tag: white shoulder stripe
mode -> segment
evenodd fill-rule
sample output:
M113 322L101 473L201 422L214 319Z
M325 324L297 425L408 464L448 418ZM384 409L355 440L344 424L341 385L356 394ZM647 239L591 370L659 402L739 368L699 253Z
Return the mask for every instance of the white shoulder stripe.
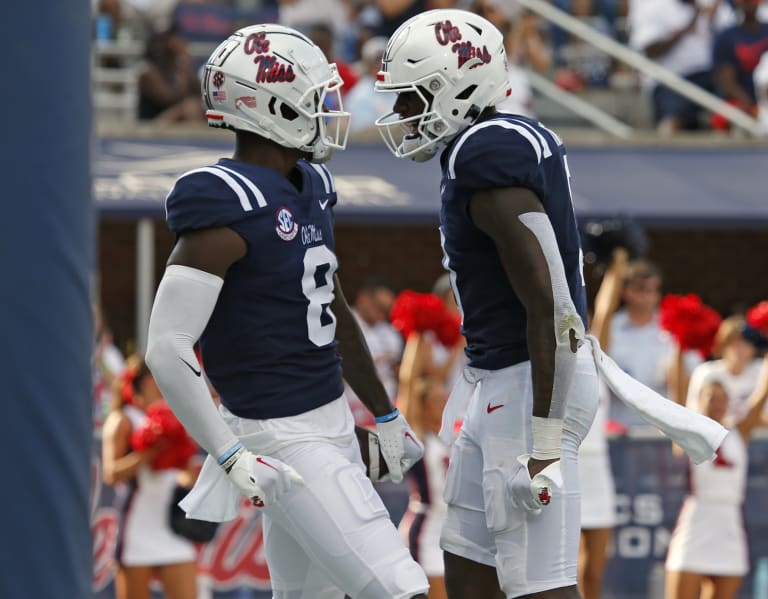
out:
M221 165L217 165L213 168L221 169L237 177L241 182L245 184L255 197L259 207L266 207L267 203L265 197L258 187L257 187L245 176L227 167Z
M322 165L317 164L313 163L309 163L312 168L319 174L323 181L325 192L328 193L335 192L333 181L329 171Z
M539 126L546 131L552 136L556 143L558 147L563 146L564 144L562 140L557 133L540 123L539 122Z
M536 154L537 158L537 163L541 163L542 154L542 150L537 140L531 132L526 128L520 125L501 120L495 120L478 124L471 128L466 135L461 138L453 149L449 158L448 167L448 175L450 179L455 179L455 162L458 152L465 141L473 134L481 129L492 126L498 126L516 131L530 143Z
M215 175L224 181L236 194L242 206L245 211L252 211L253 209L249 199L245 191L239 183L227 173L220 169L215 167L203 167L186 172L179 179L179 180L189 175L202 172L206 172Z
M552 151L549 143L543 135L535 128L528 123L521 120L516 119L512 118L515 122L525 127L534 134L537 138L542 148L544 158L548 158L552 155Z

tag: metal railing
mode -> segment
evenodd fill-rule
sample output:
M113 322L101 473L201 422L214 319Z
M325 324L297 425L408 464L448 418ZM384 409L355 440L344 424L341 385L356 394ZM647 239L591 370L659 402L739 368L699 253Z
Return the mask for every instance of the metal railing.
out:
M606 132L622 139L629 139L635 130L628 125L607 112L584 100L577 95L562 89L545 77L531 70L527 72L531 87L547 98Z
M755 136L762 134L759 122L740 110L633 50L623 45L543 0L515 0L521 5L573 35L578 37L616 59L634 68L654 80L665 85L698 105L720 114L731 123Z

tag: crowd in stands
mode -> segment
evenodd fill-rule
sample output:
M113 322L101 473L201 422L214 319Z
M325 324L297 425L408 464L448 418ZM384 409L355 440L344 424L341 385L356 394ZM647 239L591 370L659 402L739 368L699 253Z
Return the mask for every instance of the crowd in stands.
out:
M276 22L305 31L338 65L345 83L344 93L359 114L353 126L356 130L369 128L379 102L369 101L374 96L371 78L384 41L405 19L428 8L456 7L478 12L505 32L513 94L500 109L531 116L534 111L529 72L539 73L567 91L579 93L595 90L643 89L658 131L668 135L683 130L713 129L727 132L730 123L720 115L710 114L680 94L639 74L579 38L523 9L515 0L161 0L96 0L94 8L94 37L103 45L138 44L144 48L139 80L138 118L143 120L178 121L202 121L202 108L192 100L199 96L195 76L218 40L240 27L258 22ZM768 125L768 3L757 0L552 0L553 5L705 90L710 91ZM107 66L121 66L110 52Z

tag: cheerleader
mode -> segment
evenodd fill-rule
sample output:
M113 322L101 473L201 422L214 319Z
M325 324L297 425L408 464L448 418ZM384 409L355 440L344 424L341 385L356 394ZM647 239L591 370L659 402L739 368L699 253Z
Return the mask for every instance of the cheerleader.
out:
M402 385L398 406L424 445L424 458L415 464L408 474L409 492L409 505L400 524L399 529L415 560L422 566L429 580L429 599L446 599L442 550L439 545L440 534L447 510L443 495L450 452L450 448L437 436L440 429L442 412L448 397L448 391L442 380L419 378L411 383L404 392Z
M762 412L768 399L768 357L763 360L756 385L748 399L744 415L734 426L719 449L715 460L691 467L691 491L684 501L670 541L666 562L665 599L698 599L705 596L727 599L736 598L744 575L748 572L749 565L746 532L743 524L742 509L746 488L748 461L747 443L754 428L760 425ZM719 422L725 421L731 412L726 386L715 379L711 379L702 385L698 398L698 407L701 412Z
M687 392L687 408L700 412L698 401L703 385L710 380L717 380L723 385L729 399L728 412L723 423L728 426L741 419L747 410L747 400L755 387L762 361L756 357L757 349L752 341L745 336L745 318L737 314L723 320L717 332L714 343L713 353L716 359L702 363L693 370Z
M449 390L460 376L467 361L463 351L466 342L460 331L460 314L451 289L449 276L445 274L436 281L430 294L420 294L405 290L395 301L391 315L392 323L406 339L403 355L398 375L398 407L424 445L424 457L408 472L410 491L409 506L398 527L414 558L424 569L430 582L429 599L446 599L442 550L439 545L440 535L447 509L443 495L449 460L450 448L437 436L441 426L442 413L448 398Z
M125 372L118 381L111 409L105 421L103 429L102 454L104 482L109 485L119 485L118 493L125 490L116 561L118 568L115 584L117 599L150 599L150 582L153 575L160 579L167 599L196 599L196 549L193 543L173 533L169 525L171 499L176 486L187 473L175 468L153 469L152 465L168 447L161 441L148 450L132 451L131 438L133 433L140 430L147 419L146 410L162 398L151 374L141 358L133 356L127 360Z

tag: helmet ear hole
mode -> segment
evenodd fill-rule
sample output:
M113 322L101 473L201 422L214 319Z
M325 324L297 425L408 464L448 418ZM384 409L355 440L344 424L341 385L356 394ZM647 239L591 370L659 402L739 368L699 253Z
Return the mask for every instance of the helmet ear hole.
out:
M299 114L292 108L285 103L281 103L280 108L280 113L283 118L288 121L292 121L298 118Z

